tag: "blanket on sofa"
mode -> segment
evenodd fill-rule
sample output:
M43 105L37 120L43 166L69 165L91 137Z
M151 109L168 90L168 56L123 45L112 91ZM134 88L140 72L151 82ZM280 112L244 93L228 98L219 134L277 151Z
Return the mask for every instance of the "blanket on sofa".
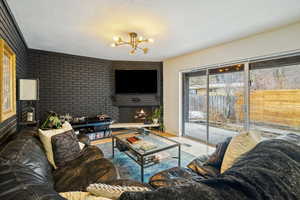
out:
M179 186L162 188L149 192L132 193L128 192L121 195L120 200L148 200L152 199L159 200L167 199L174 200L214 200L218 199L243 200L259 200L300 199L300 154L299 137L293 137L287 140L281 139L266 140L260 143L252 150L239 158L232 167L220 175L214 178L206 179L200 181Z

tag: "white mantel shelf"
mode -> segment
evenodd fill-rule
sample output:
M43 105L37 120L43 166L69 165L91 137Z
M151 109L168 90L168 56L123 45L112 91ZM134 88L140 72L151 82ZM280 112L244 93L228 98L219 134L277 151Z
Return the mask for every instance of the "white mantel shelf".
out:
M112 129L123 128L127 129L132 128L143 128L158 127L161 125L159 124L152 124L136 123L114 123L110 125L111 130Z

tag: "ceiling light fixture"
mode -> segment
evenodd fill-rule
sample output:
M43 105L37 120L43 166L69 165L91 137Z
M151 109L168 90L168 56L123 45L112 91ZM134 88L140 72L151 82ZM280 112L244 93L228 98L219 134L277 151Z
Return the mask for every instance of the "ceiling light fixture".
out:
M114 43L111 44L111 47L115 47L123 45L130 45L132 49L131 48L130 54L135 54L139 48L141 50L145 53L143 54L147 54L149 50L148 48L142 48L138 46L142 43L149 42L153 43L155 41L151 38L147 39L144 39L142 36L138 37L137 33L133 32L131 32L130 34L129 32L130 41L125 41L120 37L115 36L113 37Z

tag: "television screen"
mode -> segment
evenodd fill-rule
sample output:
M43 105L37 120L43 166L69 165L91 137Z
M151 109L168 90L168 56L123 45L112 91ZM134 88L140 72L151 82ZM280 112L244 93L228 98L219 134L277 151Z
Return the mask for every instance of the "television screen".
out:
M157 91L157 70L115 70L115 92L116 94L135 93L156 93Z

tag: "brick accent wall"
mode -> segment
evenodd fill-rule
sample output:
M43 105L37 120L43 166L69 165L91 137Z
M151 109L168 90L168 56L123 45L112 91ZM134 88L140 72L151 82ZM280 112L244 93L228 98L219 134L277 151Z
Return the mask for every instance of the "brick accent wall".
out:
M33 77L39 78L40 82L40 95L39 108L40 118L44 118L48 110L52 110L60 114L68 113L73 116L92 116L101 113L105 113L117 120L118 118L118 108L112 105L111 97L113 92L112 85L112 62L107 60L57 53L30 49L29 52L29 62L33 70Z
M120 66L126 66L144 68L144 67L155 66L162 70L162 62L144 62L122 61L113 61L65 54L31 49L29 51L29 64L32 69L32 77L40 79L40 98L38 112L40 116L37 116L41 119L45 118L47 111L52 110L60 114L64 114L68 113L73 116L91 116L103 113L110 115L114 120L119 121L119 107L113 105L112 98L114 94L114 88L113 67Z
M13 50L16 54L16 71L17 79L24 78L28 77L29 71L27 63L27 47L22 35L15 21L5 0L0 0L0 37L4 39ZM0 124L0 149L4 141L8 139L11 134L15 131L17 122L17 117L20 111L20 102L17 102L17 115L7 120ZM17 87L18 90L18 84Z

